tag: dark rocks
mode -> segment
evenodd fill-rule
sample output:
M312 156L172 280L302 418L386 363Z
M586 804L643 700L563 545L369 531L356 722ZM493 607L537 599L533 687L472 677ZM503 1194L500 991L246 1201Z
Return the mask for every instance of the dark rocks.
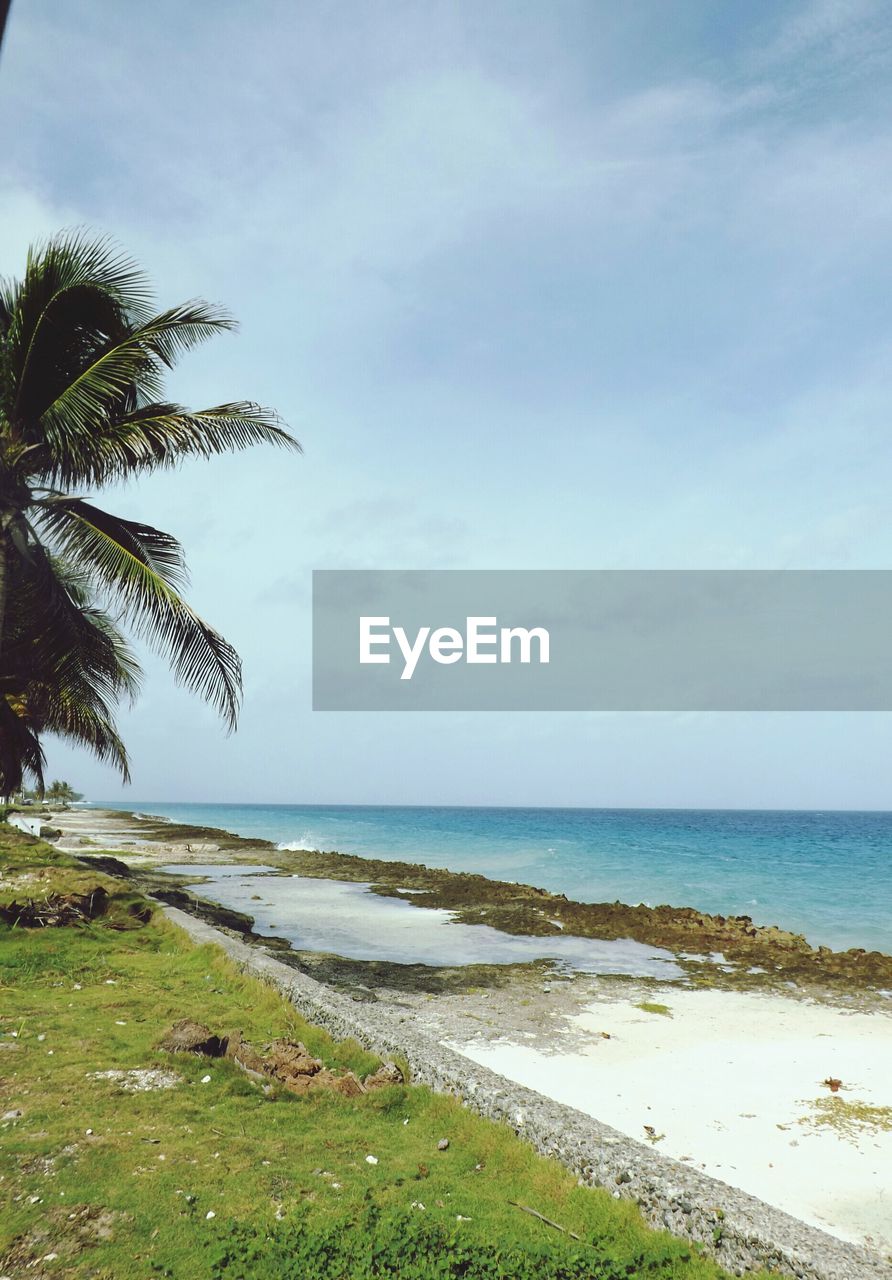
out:
M166 1052L175 1053L190 1053L215 1057L223 1056L226 1049L226 1042L216 1035L205 1025L188 1019L182 1019L177 1022L161 1040L158 1047Z
M283 1040L277 1040L267 1047L263 1069L287 1085L291 1084L296 1077L312 1077L321 1071L323 1066L322 1061L313 1057L302 1043Z
M403 1073L394 1062L386 1062L373 1073L367 1076L363 1082L366 1092L395 1085L400 1085L404 1083Z
M78 862L108 875L124 879L131 878L133 873L127 864L111 855L102 854L100 855L78 855Z
M21 927L63 927L82 923L104 915L108 907L109 895L103 887L99 886L82 894L74 893L63 894L51 893L40 899L28 899L25 903L12 902L0 908L0 920L12 926Z
M151 896L161 902L189 911L208 923L221 928L229 929L244 936L252 937L253 917L244 913L202 900L186 890L175 888L159 888L152 886Z
M303 1095L319 1090L329 1090L347 1097L359 1096L368 1090L352 1071L335 1072L326 1068L320 1059L313 1057L302 1042L278 1039L265 1046L261 1054L237 1029L222 1037L215 1036L202 1024L183 1019L176 1024L162 1041L160 1047L172 1052L189 1052L226 1057L268 1089L276 1082L293 1093ZM379 1069L375 1076L382 1076L375 1088L394 1082L393 1073L402 1079L399 1069L392 1062Z
M241 1032L236 1030L229 1033L226 1037L226 1045L225 1056L232 1060L248 1074L256 1079L262 1079L264 1072L264 1060L248 1041L243 1040Z

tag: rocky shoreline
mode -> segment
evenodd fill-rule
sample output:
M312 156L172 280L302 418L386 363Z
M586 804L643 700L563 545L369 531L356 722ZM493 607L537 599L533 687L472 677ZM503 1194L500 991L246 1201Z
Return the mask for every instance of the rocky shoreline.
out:
M857 948L841 951L811 946L804 937L775 926L756 926L748 916L710 915L690 907L629 905L621 903L580 903L538 887L426 867L422 864L366 858L331 851L283 850L268 841L246 838L214 828L194 827L121 811L85 809L53 812L47 820L62 831L60 846L75 852L88 852L90 845L123 852L131 866L145 874L166 862L266 863L286 874L371 884L372 892L402 900L419 909L444 908L463 924L482 924L517 936L570 936L608 940L626 938L673 952L690 985L748 990L800 990L820 999L892 989L892 955Z

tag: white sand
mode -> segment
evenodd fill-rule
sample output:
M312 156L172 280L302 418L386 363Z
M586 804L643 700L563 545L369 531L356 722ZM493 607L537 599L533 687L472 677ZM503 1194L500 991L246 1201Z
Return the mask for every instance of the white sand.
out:
M666 1135L655 1147L660 1153L689 1160L703 1170L844 1239L863 1242L886 1252L892 1251L892 1133L870 1126L847 1138L831 1128L814 1128L797 1122L815 1113L809 1104L832 1095L821 1083L828 1076L840 1077L844 1086L836 1098L892 1108L892 1013L854 1013L777 996L667 989L647 997L671 1006L672 1018L642 1011L629 1002L600 1001L572 1020L572 1033L556 1034L553 1053L505 1040L452 1046L513 1080L581 1110L639 1140L646 1140L645 1124Z

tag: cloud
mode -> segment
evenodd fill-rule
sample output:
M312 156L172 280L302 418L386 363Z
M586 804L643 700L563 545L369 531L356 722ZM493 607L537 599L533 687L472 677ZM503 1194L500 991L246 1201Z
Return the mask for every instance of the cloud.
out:
M175 531L187 545L196 604L243 648L251 695L242 732L231 741L154 666L146 696L129 724L139 793L162 795L169 779L194 775L203 794L246 794L266 752L281 795L300 739L300 776L316 795L348 799L339 774L364 778L363 753L376 753L375 782L393 798L430 799L430 778L444 770L439 798L469 795L464 761L479 761L514 731L478 717L383 725L310 718L306 696L309 578L312 567L654 567L878 562L892 552L884 504L890 476L887 300L891 278L889 77L882 72L890 15L872 0L772 5L768 17L737 15L718 50L694 7L668 32L624 6L388 5L302 6L262 0L250 17L236 3L129 6L98 0L76 16L38 0L13 6L0 80L0 110L10 125L0 168L0 271L20 271L27 242L62 225L86 223L111 232L149 269L164 304L197 294L229 304L242 331L193 354L172 379L172 392L189 404L248 395L279 407L307 448L300 461L261 450L115 491L108 505ZM585 795L594 746L564 719L540 730L549 743L525 765L518 750L492 787L516 799L543 770L552 796ZM630 794L608 748L621 741L628 772L646 736L613 724L595 734L615 796ZM728 778L745 775L744 738L728 727ZM714 741L690 736L690 768L713 761Z
M774 38L762 52L761 57L767 65L817 56L837 63L862 60L863 56L876 48L876 38L884 23L883 7L874 0L815 0L808 4L795 6L782 17Z

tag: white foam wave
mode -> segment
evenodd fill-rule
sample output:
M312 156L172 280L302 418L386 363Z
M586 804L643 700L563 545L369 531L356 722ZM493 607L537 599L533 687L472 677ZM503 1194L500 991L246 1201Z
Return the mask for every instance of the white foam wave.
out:
M277 843L276 848L281 851L298 851L321 852L322 850L316 845L308 834L306 834L298 839L293 841Z

